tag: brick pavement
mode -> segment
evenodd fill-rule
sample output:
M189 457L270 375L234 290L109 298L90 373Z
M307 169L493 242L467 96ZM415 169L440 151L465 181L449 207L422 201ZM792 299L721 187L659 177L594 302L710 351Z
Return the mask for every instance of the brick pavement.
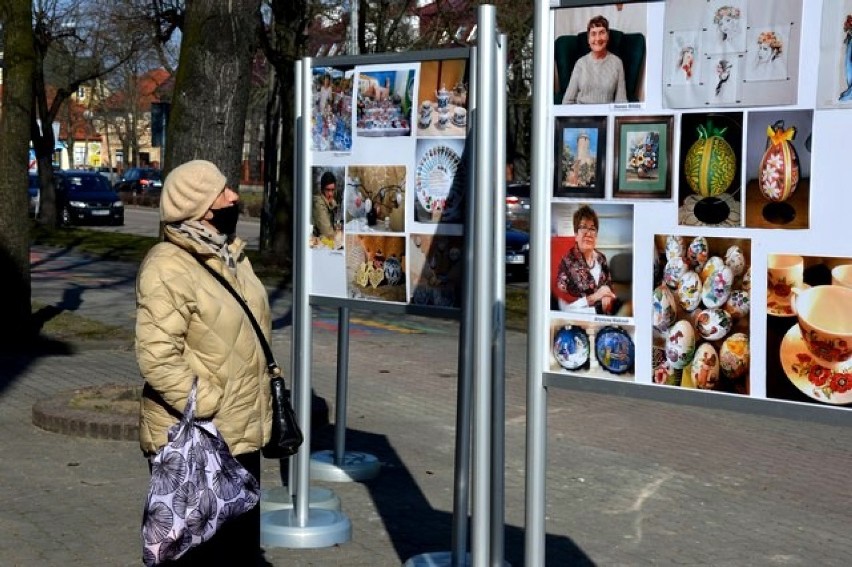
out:
M852 468L852 442L847 428L600 394L553 389L548 394L547 565L848 565L846 529L852 519L847 475ZM411 324L429 330L422 333L364 332L351 337L347 448L373 453L384 465L378 478L364 483L312 483L333 489L353 524L353 541L337 547L312 550L269 549L265 555L270 564L285 566L392 566L418 554L450 549L455 409L456 323L413 319ZM149 473L135 443L79 438L46 432L31 425L32 404L55 391L101 384L137 382L138 373L130 350L110 348L80 350L69 356L0 357L0 514L0 565L139 565L138 524ZM514 565L523 565L525 392L525 335L507 333L506 516L506 558ZM315 329L313 386L334 405L336 334L325 326ZM276 330L272 345L283 365L289 358L289 327ZM277 463L265 461L262 482L265 487L281 485ZM313 439L314 451L333 447L329 430ZM116 305L114 310L121 319L127 308Z

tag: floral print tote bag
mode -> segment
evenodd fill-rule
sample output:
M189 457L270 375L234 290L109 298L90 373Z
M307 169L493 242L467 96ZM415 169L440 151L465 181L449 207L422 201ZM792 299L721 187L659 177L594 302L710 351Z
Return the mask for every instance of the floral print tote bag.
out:
M181 421L170 428L167 443L153 461L150 486L142 520L143 562L147 567L179 558L192 548L210 539L223 523L252 509L259 502L259 485L255 478L231 455L226 443L212 421L195 421L197 383L195 379Z

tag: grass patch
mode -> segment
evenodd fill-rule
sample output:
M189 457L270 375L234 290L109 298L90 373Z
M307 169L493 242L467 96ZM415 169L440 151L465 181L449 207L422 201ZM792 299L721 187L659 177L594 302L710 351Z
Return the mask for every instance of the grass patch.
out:
M35 319L42 322L41 335L51 339L63 341L80 340L85 341L124 342L131 343L134 338L134 333L123 328L105 324L67 311L62 311L53 306L49 306L33 301L32 306L32 312Z

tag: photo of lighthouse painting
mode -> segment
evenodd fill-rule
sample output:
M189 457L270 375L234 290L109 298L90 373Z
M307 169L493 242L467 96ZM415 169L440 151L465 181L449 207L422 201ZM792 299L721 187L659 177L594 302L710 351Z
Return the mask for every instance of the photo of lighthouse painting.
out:
M593 116L591 117L572 117L556 118L555 150L556 176L554 188L554 197L603 198L606 180L605 175L606 130L607 120L605 116Z

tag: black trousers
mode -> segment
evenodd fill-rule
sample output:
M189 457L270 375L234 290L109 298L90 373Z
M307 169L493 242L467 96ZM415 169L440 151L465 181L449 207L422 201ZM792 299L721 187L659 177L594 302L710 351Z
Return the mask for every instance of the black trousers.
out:
M237 567L259 565L262 557L260 545L260 507L259 503L250 511L229 521L209 540L191 550L178 560L164 564L171 566L239 566ZM261 457L259 450L254 452L240 455L235 457L260 483Z

